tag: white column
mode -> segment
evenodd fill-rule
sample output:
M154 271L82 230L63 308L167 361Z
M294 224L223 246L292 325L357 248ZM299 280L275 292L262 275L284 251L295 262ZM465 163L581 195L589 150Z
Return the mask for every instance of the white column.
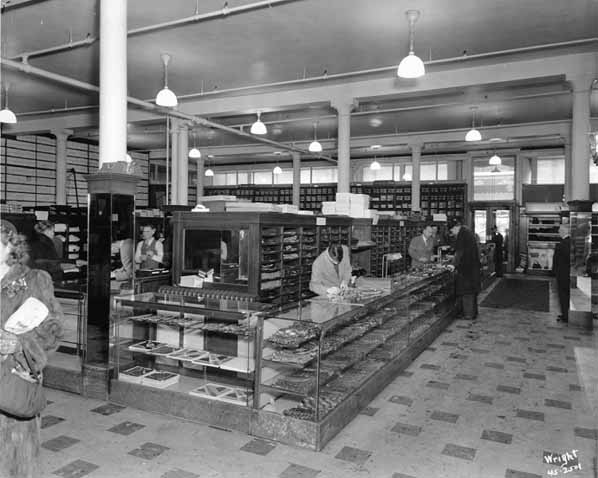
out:
M300 207L300 187L301 181L300 182L301 173L300 175L301 161L301 156L299 152L292 152L293 166L293 182L292 191L293 205Z
M99 164L100 170L104 163L110 163L125 160L127 148L127 0L100 0L100 68L99 147Z
M350 147L351 135L350 131L351 121L351 112L357 104L352 100L332 100L330 105L338 111L338 186L337 191L346 193L350 192L351 169L350 164Z
M205 162L202 155L202 158L196 159L197 181L196 190L197 192L196 203L199 203L200 198L204 195L205 166L204 168Z
M177 182L178 188L177 204L182 205L188 205L188 166L189 162L188 155L189 150L188 145L188 128L186 124L182 124L180 128L178 138L179 143L178 152L178 166L177 170L178 178Z
M590 95L592 83L594 75L588 75L569 79L572 87L572 101L571 148L571 187L569 189L571 196L568 200L589 200L589 165L590 160L589 141L588 134L591 130L590 123Z
M56 178L55 201L57 205L67 205L67 143L68 137L74 132L71 130L59 130L52 132L56 139Z
M411 196L412 200L411 207L412 211L420 211L420 163L422 147L422 144L410 144L409 146L411 150L412 156L412 189Z
M171 117L170 143L171 147L170 162L171 166L170 173L171 184L170 191L170 204L178 204L179 185L178 184L179 177L178 173L179 159L179 139L178 141L180 125L180 120Z

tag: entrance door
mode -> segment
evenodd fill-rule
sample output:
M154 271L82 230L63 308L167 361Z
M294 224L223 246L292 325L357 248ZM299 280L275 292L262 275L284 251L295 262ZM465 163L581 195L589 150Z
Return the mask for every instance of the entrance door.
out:
M498 231L503 237L503 268L504 272L513 270L513 253L515 244L513 231L514 227L512 208L511 206L496 205L472 206L474 231L479 238L481 245L490 241L492 236L492 229L495 225Z

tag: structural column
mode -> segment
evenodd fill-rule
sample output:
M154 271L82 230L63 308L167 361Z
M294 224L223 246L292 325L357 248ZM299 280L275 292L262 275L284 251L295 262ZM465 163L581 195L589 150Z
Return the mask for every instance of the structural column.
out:
M590 119L590 95L592 82L594 79L594 75L585 75L580 77L570 78L572 89L571 159L571 185L569 190L571 195L567 200L589 200L589 172L590 160L589 141L588 134L591 130Z
M571 185L572 187L572 150L570 140L567 140L564 145L565 171L565 178L564 191L565 201L571 200L572 194Z
M100 0L100 82L99 133L100 137L99 152L99 165L101 170L103 164L124 161L127 153L127 1Z
M420 161L421 157L422 145L420 144L410 144L409 146L411 150L412 156L412 175L411 208L413 212L420 211Z
M178 140L178 158L176 158L177 162L177 180L176 180L178 192L175 204L184 205L188 205L188 173L189 169L188 164L189 163L188 154L189 150L188 145L188 128L186 124L181 124L179 129Z
M178 171L179 163L179 143L180 125L181 121L171 117L170 124L170 144L171 148L170 155L170 198L168 198L168 204L177 204L178 202L179 187L178 183L179 177Z
M56 179L55 200L57 205L67 205L67 143L68 137L74 132L71 130L59 130L52 132L56 139Z
M197 180L196 187L197 194L196 199L196 204L200 202L200 198L204 196L204 192L205 162L203 157L196 159Z
M350 147L351 135L350 131L351 121L351 112L357 104L352 100L348 101L343 99L331 101L331 106L337 110L338 114L338 187L337 192L346 193L350 192L351 169L350 164Z
M292 197L293 205L300 208L300 196L301 174L301 156L299 152L292 152L293 166L293 176Z

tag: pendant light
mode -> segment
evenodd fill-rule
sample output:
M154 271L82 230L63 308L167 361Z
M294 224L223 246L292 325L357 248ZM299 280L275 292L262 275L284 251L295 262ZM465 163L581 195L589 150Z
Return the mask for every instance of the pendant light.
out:
M194 131L192 132L193 140L193 148L189 150L188 156L189 158L194 159L199 159L201 158L201 154L200 150L196 147L196 135Z
M204 174L205 177L213 177L214 175L214 170L208 167L205 171ZM212 155L208 155L208 158L213 158L213 156Z
M378 162L375 157L374 159L370 165L370 170L376 171L381 169L381 166L379 162Z
M497 167L501 165L502 163L501 158L495 153L490 157L489 161L489 165Z
M161 57L163 63L164 69L164 88L157 93L155 101L157 105L167 107L173 107L177 105L178 101L176 96L173 91L168 88L168 64L170 60L170 55L166 54L162 54Z
M423 76L425 73L425 67L423 62L419 57L414 54L414 38L415 22L419 19L420 13L418 10L407 10L406 15L409 25L409 53L400 63L397 70L397 75L402 78L417 78Z
M5 84L5 97L4 108L0 112L0 123L16 124L17 120L15 114L9 109L8 104L8 96L9 84L7 81Z
M467 133L465 137L465 141L471 142L474 141L480 141L482 138L481 133L476 129L475 128L475 115L477 108L478 107L471 107L472 113L472 127Z
M261 113L259 110L257 113L257 118L256 122L253 123L249 131L253 134L259 135L263 135L267 134L267 130L266 126L261 120Z
M314 130L314 139L310 144L308 148L310 152L318 153L322 152L322 146L317 140L317 122L313 124Z
M277 175L282 174L283 171L282 170L280 167L281 166L276 165L273 170L273 174Z

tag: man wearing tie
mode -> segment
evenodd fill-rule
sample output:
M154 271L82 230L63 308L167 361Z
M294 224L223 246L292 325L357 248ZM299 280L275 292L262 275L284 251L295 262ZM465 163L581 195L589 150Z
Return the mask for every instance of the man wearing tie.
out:
M434 250L435 242L432 237L433 233L432 225L426 224L423 229L422 234L413 238L410 243L408 251L409 255L412 259L411 266L415 268L431 262L434 254Z

